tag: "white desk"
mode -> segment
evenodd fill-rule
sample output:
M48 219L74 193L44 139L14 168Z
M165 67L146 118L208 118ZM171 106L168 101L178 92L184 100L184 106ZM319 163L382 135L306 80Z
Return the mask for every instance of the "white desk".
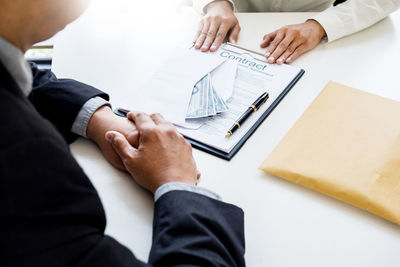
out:
M228 162L197 150L193 153L202 173L201 185L220 193L224 200L242 207L245 211L246 243L246 258L248 266L375 266L400 267L400 227L349 205L262 172L258 167L325 85L330 80L395 99L400 100L399 72L400 66L400 13L393 16L362 32L330 44L323 44L313 51L299 58L294 64L307 70L304 76L232 160ZM56 38L53 70L61 77L70 77L86 82L110 93L114 106L125 105L135 90L140 90L141 86L177 43L190 42L199 17L187 10L179 14L164 1L141 1L139 9L133 0L97 0L83 17L69 27ZM139 258L146 260L150 249L151 241L153 204L152 197L141 189L126 175L111 167L92 143L81 139L70 147L98 190L104 204L108 221L106 232L133 250ZM268 32L286 24L301 22L311 14L305 13L257 14L238 14L242 29L239 44L256 50L263 35ZM144 11L152 6L155 10L151 12Z

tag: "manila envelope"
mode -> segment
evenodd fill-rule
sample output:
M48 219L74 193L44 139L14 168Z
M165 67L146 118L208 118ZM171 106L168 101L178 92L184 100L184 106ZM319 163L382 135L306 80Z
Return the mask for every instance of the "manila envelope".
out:
M330 82L309 107L260 167L264 171L309 188L373 213L395 223L400 225L400 102L388 99L335 83Z

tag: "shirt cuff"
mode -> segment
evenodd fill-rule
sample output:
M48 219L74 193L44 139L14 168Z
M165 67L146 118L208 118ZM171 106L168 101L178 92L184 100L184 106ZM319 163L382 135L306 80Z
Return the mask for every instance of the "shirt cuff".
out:
M154 195L154 202L156 202L160 197L169 192L172 191L178 190L191 192L203 195L210 198L217 200L222 201L222 198L217 194L208 189L181 182L171 182L163 185L159 187L156 191Z
M345 36L347 32L344 21L341 19L339 17L334 11L334 7L331 7L326 10L310 18L318 22L324 29L326 33L328 42L331 42L341 38Z
M194 9L203 15L206 13L206 10L205 10L208 4L209 5L211 3L217 1L215 0L194 0L193 3L193 5ZM232 6L233 10L235 10L235 6L232 0L218 0L221 1L225 1L229 2Z
M95 97L90 99L83 105L78 114L72 126L71 131L72 132L83 137L87 137L86 134L88 124L90 119L96 110L103 106L107 105L111 107L110 103L109 102L98 96Z

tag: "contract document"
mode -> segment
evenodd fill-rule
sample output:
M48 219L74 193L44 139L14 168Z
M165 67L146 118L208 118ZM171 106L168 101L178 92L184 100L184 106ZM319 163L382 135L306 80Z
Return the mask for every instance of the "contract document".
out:
M135 91L136 95L129 99L129 107L133 110L138 110L150 113L160 113L168 120L172 122L194 147L228 160L232 158L249 137L278 104L286 94L303 75L304 71L296 67L285 65L268 64L264 55L227 43L214 53L203 53L194 49L176 48L150 79L144 87L139 90ZM265 92L269 93L269 99L261 108L252 114L246 122L229 138L224 137L228 130L259 96Z
M268 64L263 55L245 49L229 43L224 45L221 49L213 53L213 55L222 59L235 62L237 63L236 71L233 88L231 90L231 95L227 97L225 92L226 102L229 109L225 112L213 117L197 120L197 124L201 122L201 126L197 129L193 129L177 126L178 130L191 141L194 146L208 152L225 159L230 159L263 121L272 111L278 104L286 94L302 76L304 71L296 67L285 65ZM257 111L252 114L249 118L231 137L227 138L225 136L228 130L249 107L264 91L270 95L268 101Z

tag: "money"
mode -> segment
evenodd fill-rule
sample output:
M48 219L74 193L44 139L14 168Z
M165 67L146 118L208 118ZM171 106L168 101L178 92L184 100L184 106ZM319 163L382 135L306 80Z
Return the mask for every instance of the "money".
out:
M224 101L221 96L220 97L214 88L213 88L210 74L207 74L194 86L189 104L186 119L193 119L214 116L220 113L228 110L228 107Z
M213 88L214 92L214 96L215 108L217 114L227 111L229 109L227 105L223 99L219 96Z
M217 114L216 110L215 109L214 94L214 90L212 87L211 83L211 79L209 78L208 79L208 83L207 87L208 95L207 115L209 116L213 116ZM209 76L209 74L207 75Z
M190 101L187 113L186 118L196 118L207 117L207 96L208 98L207 93L204 82L203 80L207 77L205 77L197 83L194 87Z

